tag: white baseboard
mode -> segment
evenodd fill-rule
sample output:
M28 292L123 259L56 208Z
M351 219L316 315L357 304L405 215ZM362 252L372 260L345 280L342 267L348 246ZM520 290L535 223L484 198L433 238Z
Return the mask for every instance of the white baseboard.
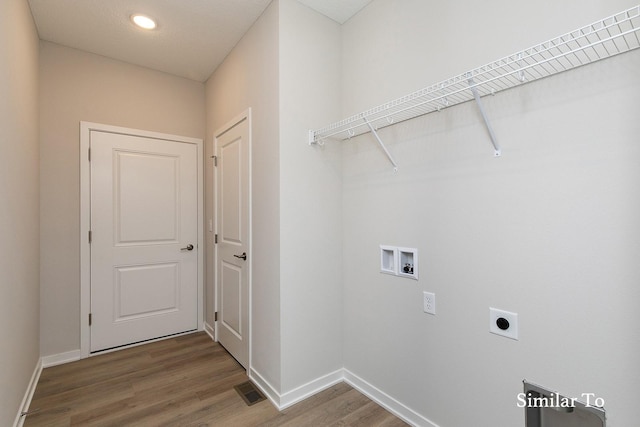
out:
M21 415L28 411L32 399L35 392L36 387L41 374L43 367L42 359L40 358L37 363L26 391L20 406L19 412L16 416L14 423L14 427L22 427L24 422L25 417Z
M253 368L249 372L250 378L270 400L278 410L282 410L314 395L340 382L345 382L384 408L412 426L421 427L439 427L439 426L387 394L346 369L340 369L316 379L285 393L281 394Z
M81 359L81 349L71 351L43 357L42 360L42 367L45 368L59 365L72 362L77 361Z
M249 372L250 379L255 383L278 410L283 410L328 388L343 381L343 370L341 369L318 378L282 394L278 393L274 387L261 375L253 368Z
M343 368L306 383L294 389L284 393L280 397L280 404L279 409L281 410L293 405L338 383L343 382L344 378L343 373Z
M274 406L280 410L280 395L270 383L252 367L249 371L249 377L253 382L265 395L272 403Z
M203 326L204 332L205 332L210 336L213 341L215 341L215 332L213 326L212 326L205 321L204 324L204 328Z
M344 381L359 391L384 408L412 426L429 427L439 427L439 426L400 402L356 375L348 370L344 368Z

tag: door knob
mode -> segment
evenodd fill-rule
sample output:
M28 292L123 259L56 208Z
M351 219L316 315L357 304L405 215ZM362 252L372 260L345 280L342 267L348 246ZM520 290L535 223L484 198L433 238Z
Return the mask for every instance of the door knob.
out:
M191 244L189 244L185 247L180 249L182 251L192 251L194 248L195 247Z
M242 255L235 255L234 253L234 257L242 259L246 261L247 257L247 256L246 252L243 252Z

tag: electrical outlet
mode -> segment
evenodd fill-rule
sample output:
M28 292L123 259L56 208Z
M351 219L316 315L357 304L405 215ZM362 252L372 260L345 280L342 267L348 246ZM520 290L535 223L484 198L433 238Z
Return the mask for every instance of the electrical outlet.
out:
M503 336L514 340L518 340L518 314L511 312L490 307L490 313L489 320L490 324L489 331L494 334Z
M434 293L428 292L424 291L426 292L423 292L423 300L424 312L427 313L434 315L436 314L436 298Z

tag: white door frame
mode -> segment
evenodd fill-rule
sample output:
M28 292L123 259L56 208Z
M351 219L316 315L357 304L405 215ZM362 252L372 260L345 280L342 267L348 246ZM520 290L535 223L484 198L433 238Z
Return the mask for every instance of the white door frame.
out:
M204 207L203 143L203 139L166 134L82 121L80 125L80 263L80 358L90 357L90 337L89 316L91 305L90 293L91 289L91 257L90 246L88 238L91 224L91 189L89 152L91 131L98 131L196 144L197 148L198 205L197 210L198 218L197 222L198 272L198 299L197 308L198 330L202 330L204 322L204 255L205 249L203 229Z
M253 263L252 230L252 131L251 108L248 108L215 131L212 142L214 155L217 155L217 146L216 142L217 138L244 120L247 120L249 137L248 144L248 155L249 159L248 172L249 201L248 212L249 223L248 228L248 245L249 249L248 266L248 335L249 339L248 346L248 361L247 372L250 372L252 364L252 292L252 267ZM214 181L213 190L213 212L215 228L215 233L219 234L217 217L218 207L218 170L216 166L213 176ZM215 300L214 311L219 312L218 277L218 248L215 244L214 261L214 290ZM214 339L218 343L219 321L214 321Z

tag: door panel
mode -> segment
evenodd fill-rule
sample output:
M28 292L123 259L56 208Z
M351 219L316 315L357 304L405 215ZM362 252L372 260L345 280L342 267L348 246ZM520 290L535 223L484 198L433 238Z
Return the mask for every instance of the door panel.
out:
M250 195L249 176L249 120L246 118L216 137L216 151L218 160L217 175L217 229L219 236L217 248L217 278L218 312L217 335L219 342L247 369L249 365L249 326L250 246L249 199Z
M243 141L240 135L233 134L230 141L224 141L220 148L220 175L222 194L220 201L221 205L221 221L220 236L223 242L231 244L242 245L242 199L243 195L242 186L242 178L240 175L243 171L241 162L242 156L242 145Z
M91 151L91 227L93 239L91 245L91 308L92 318L90 351L95 352L115 347L197 329L198 267L198 247L197 146L194 144L92 130L90 139ZM193 245L193 250L184 250L189 244Z
M116 267L116 277L114 305L115 317L116 322L125 321L137 318L153 316L179 310L179 267L177 263L168 263L166 264L145 265L122 267ZM153 294L153 298L148 297Z
M241 299L242 291L242 267L229 264L223 261L221 273L222 292L220 298L220 305L221 319L223 326L236 335L241 340L243 331Z
M179 227L178 221L179 213L180 188L179 184L178 165L180 160L178 156L164 156L148 153L135 153L124 151L114 151L114 184L116 244L144 244L177 242ZM151 188L154 193L150 196Z

